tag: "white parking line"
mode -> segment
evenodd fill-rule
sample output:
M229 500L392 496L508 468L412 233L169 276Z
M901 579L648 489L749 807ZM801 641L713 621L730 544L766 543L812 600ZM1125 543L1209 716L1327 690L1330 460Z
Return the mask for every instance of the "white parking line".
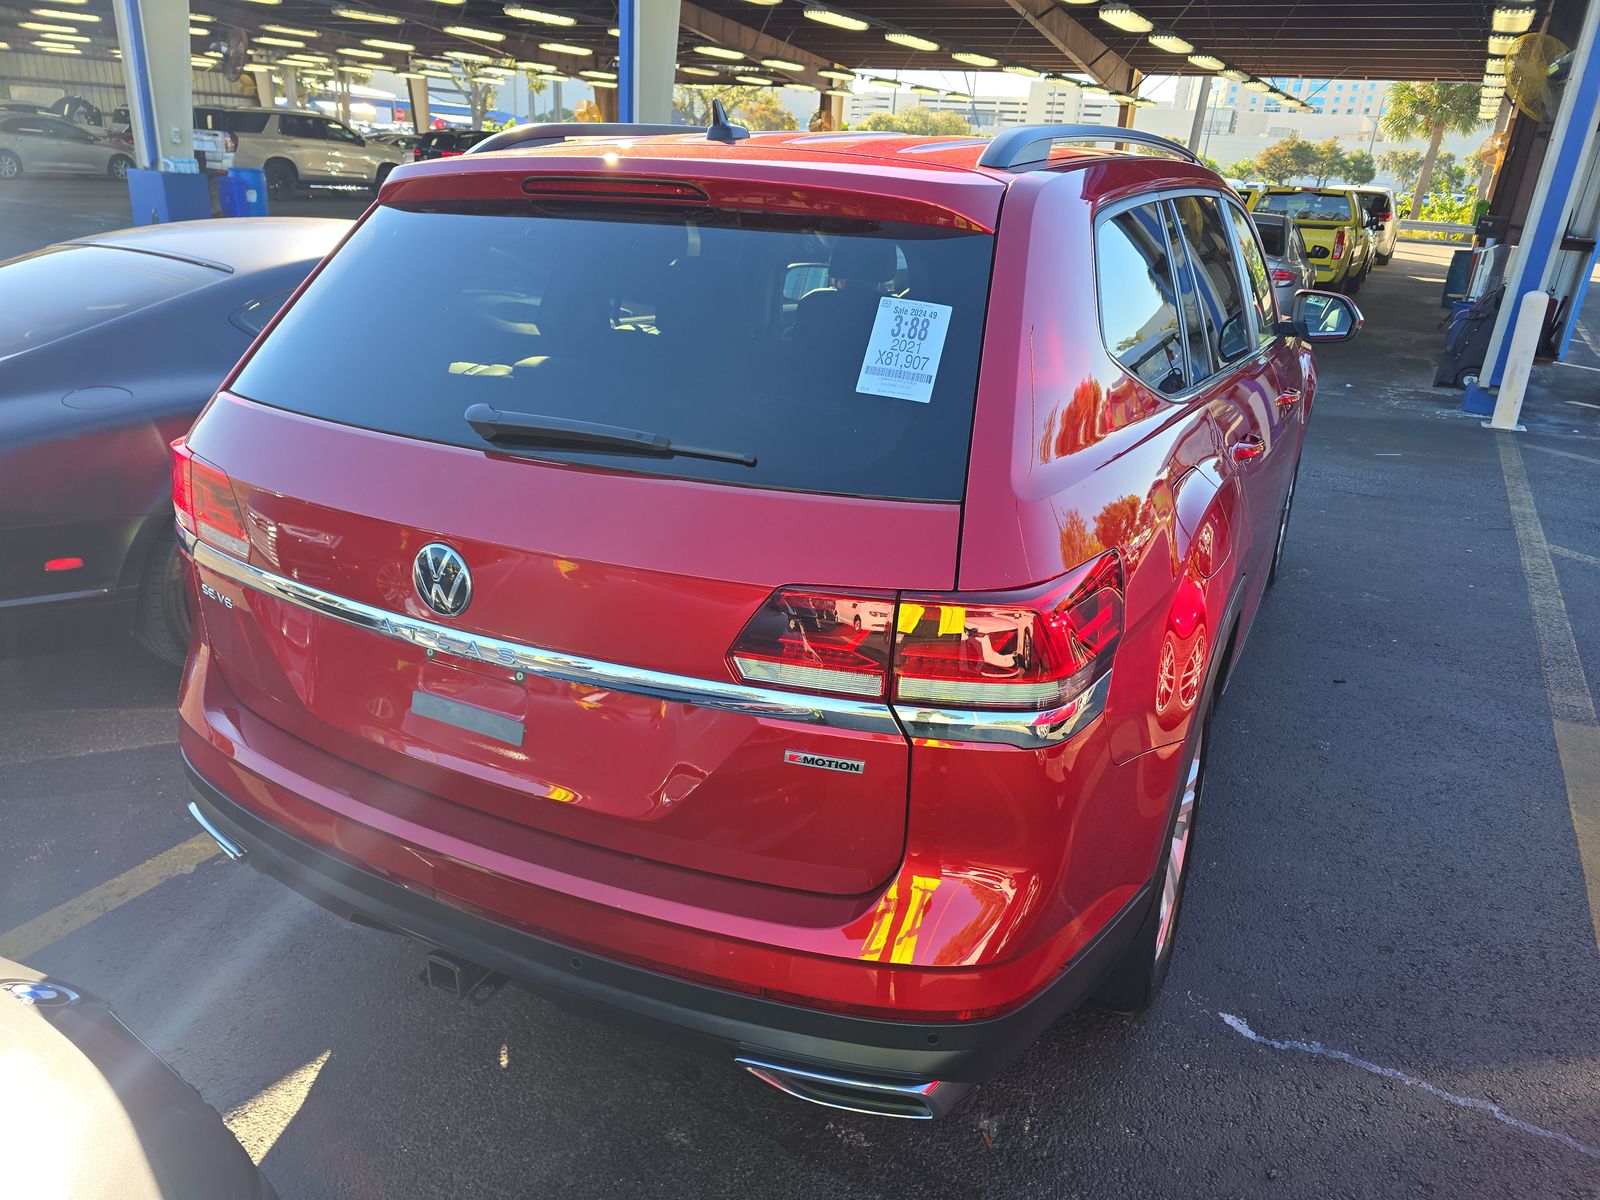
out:
M1549 549L1552 554L1564 557L1588 564L1600 566L1600 557L1590 555L1555 545L1550 545Z
M1498 1121L1522 1132L1554 1141L1587 1157L1600 1159L1600 1150L1579 1141L1568 1135L1539 1126L1508 1114L1501 1106L1483 1099L1456 1094L1394 1068L1380 1065L1339 1050L1329 1048L1318 1042L1274 1039L1254 1031L1245 1019L1229 1013L1218 1013L1224 1023L1251 1041L1278 1050L1305 1053L1344 1063L1370 1073L1426 1092L1452 1105L1485 1113Z

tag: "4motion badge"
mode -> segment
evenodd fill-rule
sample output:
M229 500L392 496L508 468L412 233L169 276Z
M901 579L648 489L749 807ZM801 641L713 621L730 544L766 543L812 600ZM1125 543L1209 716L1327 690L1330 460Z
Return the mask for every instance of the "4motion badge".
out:
M864 773L865 765L863 761L835 757L794 750L787 750L784 755L784 761L788 764L823 769L859 775Z

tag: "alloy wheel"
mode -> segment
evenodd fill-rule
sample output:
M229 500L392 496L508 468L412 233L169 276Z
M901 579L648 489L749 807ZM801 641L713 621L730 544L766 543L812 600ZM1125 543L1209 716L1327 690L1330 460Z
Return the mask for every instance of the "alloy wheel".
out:
M20 165L18 161L12 154L0 155L0 178L14 178L19 172Z
M1198 742L1190 764L1172 831L1162 884L1155 949L1156 961L1160 961L1170 953L1184 881L1184 871L1189 849L1201 777L1205 733L1203 727L1197 734Z

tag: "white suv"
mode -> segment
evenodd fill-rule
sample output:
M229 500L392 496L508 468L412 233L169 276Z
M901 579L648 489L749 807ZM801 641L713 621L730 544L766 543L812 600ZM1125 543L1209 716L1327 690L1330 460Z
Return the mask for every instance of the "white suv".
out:
M284 199L304 184L361 184L378 187L393 167L406 160L400 148L367 140L339 121L309 110L250 107L196 108L195 127L226 129L237 137L236 166L264 170L270 196Z

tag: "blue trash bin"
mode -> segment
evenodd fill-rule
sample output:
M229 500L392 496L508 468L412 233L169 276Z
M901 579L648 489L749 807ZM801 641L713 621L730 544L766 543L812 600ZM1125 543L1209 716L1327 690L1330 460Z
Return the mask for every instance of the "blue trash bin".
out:
M230 175L216 176L215 185L219 209L222 217L240 217L249 215L246 198L247 186L244 181Z
M228 174L229 178L241 181L244 186L243 198L245 211L240 215L259 216L269 216L267 186L264 171L250 168L232 168Z

